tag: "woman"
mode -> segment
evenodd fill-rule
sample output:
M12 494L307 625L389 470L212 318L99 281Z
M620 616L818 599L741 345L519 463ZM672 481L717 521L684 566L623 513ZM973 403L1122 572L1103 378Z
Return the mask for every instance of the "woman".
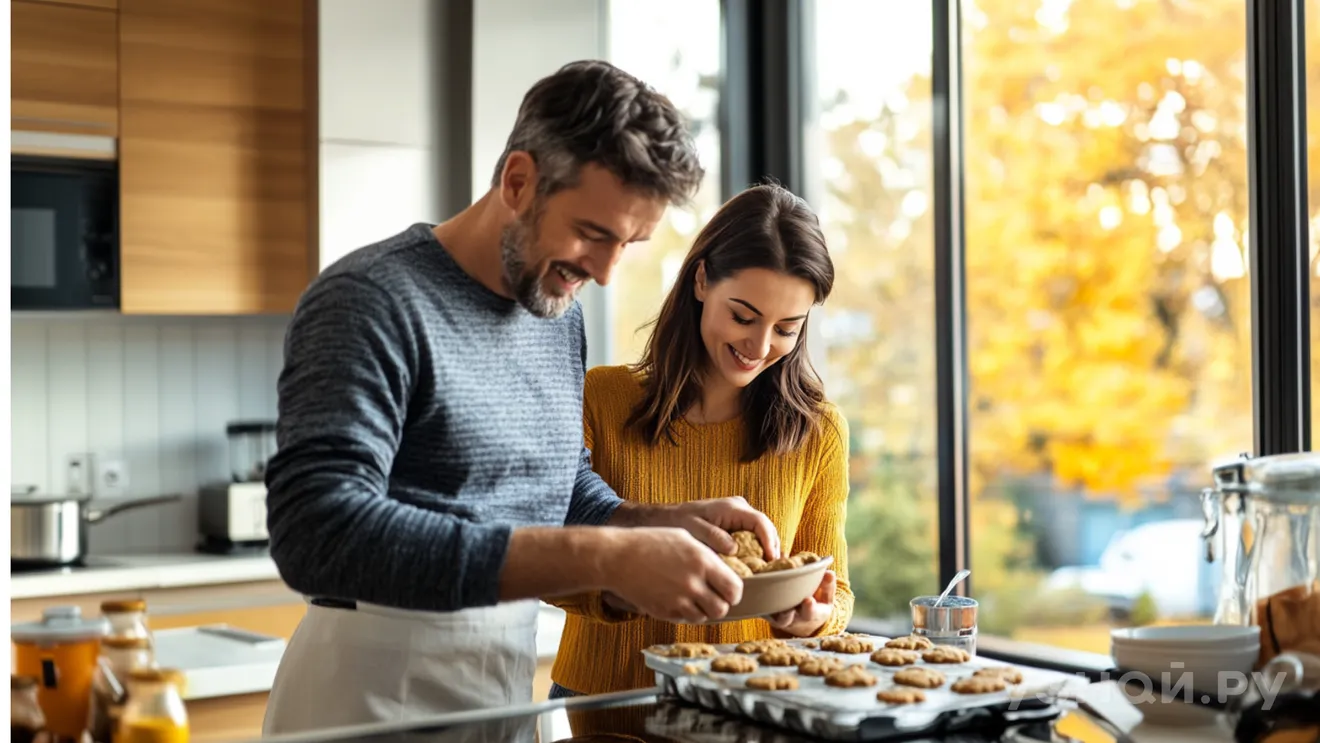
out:
M853 598L848 586L844 521L847 486L847 423L826 400L808 359L806 340L809 310L829 297L834 271L817 218L804 201L782 187L767 185L750 188L726 203L699 234L661 310L640 362L633 366L599 367L587 372L583 425L596 472L625 499L651 504L675 503L707 497L741 495L774 522L785 555L805 551L835 558L816 592L794 609L768 618L698 626L677 625L631 614L608 595L588 594L555 601L569 613L552 676L554 697L646 688L655 682L639 651L653 644L677 642L736 643L775 636L818 636L843 632L852 614Z

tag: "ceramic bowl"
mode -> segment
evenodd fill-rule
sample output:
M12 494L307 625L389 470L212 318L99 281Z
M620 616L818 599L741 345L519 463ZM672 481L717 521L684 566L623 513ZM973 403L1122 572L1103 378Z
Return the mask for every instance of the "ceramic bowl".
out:
M1213 648L1239 648L1251 645L1260 645L1260 628L1255 626L1221 625L1172 625L1166 626L1122 628L1111 630L1111 641L1116 646L1164 647L1202 650Z
M758 574L743 579L743 593L739 603L732 606L726 616L709 623L720 623L762 617L793 608L815 592L820 585L823 575L833 563L833 557L827 556L819 560L799 568Z

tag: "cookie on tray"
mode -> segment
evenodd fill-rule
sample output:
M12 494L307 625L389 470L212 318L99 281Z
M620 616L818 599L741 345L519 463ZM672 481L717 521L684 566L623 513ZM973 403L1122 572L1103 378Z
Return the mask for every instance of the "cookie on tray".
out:
M705 643L676 643L671 645L661 645L648 648L652 652L663 657L678 658L712 658L718 655L717 649L712 645Z
M849 636L837 636L822 639L820 645L821 650L838 653L850 654L868 653L875 649L872 640Z
M746 684L748 688L766 691L790 691L799 689L799 683L796 677L791 674L774 674L753 676L747 679Z
M932 641L924 637L913 635L903 637L895 638L888 641L884 646L888 648L901 650L916 651L927 650L933 647Z
M906 688L896 687L882 690L877 693L877 700L883 702L890 704L908 704L924 702L926 698L924 692L914 688Z
M979 669L972 674L978 677L993 676L1003 679L1007 684L1014 685L1022 683L1023 677L1021 671L1016 668L1005 666L1003 667L992 667Z
M893 681L898 684L925 689L932 689L944 685L946 678L943 673L928 668L918 667L902 669L894 674Z
M748 641L740 644L735 647L735 652L750 655L755 655L760 654L772 649L778 648L787 647L787 643L784 640L776 638Z
M756 660L746 655L731 654L718 656L711 663L712 672L739 674L750 673L757 670L758 664Z
M779 647L767 650L758 657L759 664L766 666L796 666L811 657L811 653L804 649L789 647Z
M799 664L797 669L799 674L805 676L823 677L840 670L844 668L842 661L836 658L828 657L810 657Z
M950 687L952 691L961 694L979 694L994 693L1003 691L1009 686L1003 677L991 675L980 676L972 675L955 681Z
M819 643L814 640L807 640L802 643L802 647L809 649L816 649L819 647Z
M826 676L825 683L830 686L845 688L867 687L876 685L877 679L874 675L868 672L860 665L853 665L846 668L832 672Z
M870 656L872 661L878 664L891 667L911 665L915 664L919 658L918 654L914 651L909 651L890 648L883 648L876 651Z
M970 655L962 649L949 646L936 646L926 651L922 654L922 658L926 663L939 664L951 664L964 663L970 660Z

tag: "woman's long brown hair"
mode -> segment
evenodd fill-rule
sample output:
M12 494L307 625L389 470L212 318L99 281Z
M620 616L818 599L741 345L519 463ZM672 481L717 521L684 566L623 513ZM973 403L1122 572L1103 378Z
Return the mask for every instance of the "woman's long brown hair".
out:
M814 287L816 305L824 302L833 288L834 270L817 217L804 200L778 185L761 185L747 189L725 203L697 237L659 313L641 359L631 368L643 378L644 396L627 420L652 446L664 440L675 441L674 426L701 397L701 380L710 362L700 332L702 305L694 296L698 267L704 265L707 283L711 286L747 268L763 268L804 279ZM742 391L741 406L748 433L743 460L752 462L767 452L781 454L795 450L803 444L818 425L825 398L822 384L810 363L807 351L808 320L803 321L794 350L761 373Z

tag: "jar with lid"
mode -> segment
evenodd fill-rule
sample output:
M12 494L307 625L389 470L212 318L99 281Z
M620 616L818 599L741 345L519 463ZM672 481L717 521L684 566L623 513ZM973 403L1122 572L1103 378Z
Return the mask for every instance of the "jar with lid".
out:
M144 599L117 599L102 602L100 606L102 615L110 622L109 637L138 637L146 639L149 646L154 647L154 641L147 622L147 607Z
M102 617L84 618L78 606L56 606L45 610L41 621L14 625L11 629L11 639L15 648L14 673L37 678L37 700L46 720L46 729L56 737L79 739L86 729L90 703L91 682L99 653L101 639L108 633L109 623Z
M177 669L139 668L129 672L129 697L121 718L115 739L116 743L186 743L189 739L189 722L182 696L184 677Z
M94 743L112 743L114 733L128 699L128 683L131 673L136 669L153 667L153 652L145 637L112 636L103 639L101 654L93 679L88 731Z
M37 699L38 679L33 676L17 675L11 674L11 742L16 743L34 743L45 737L42 733L45 726L45 718Z
M1247 456L1213 467L1215 486L1202 492L1206 526L1204 533L1209 560L1221 559L1223 572L1215 623L1259 626L1261 647L1258 668L1282 653L1296 651L1320 655L1320 453L1307 452L1251 458Z

